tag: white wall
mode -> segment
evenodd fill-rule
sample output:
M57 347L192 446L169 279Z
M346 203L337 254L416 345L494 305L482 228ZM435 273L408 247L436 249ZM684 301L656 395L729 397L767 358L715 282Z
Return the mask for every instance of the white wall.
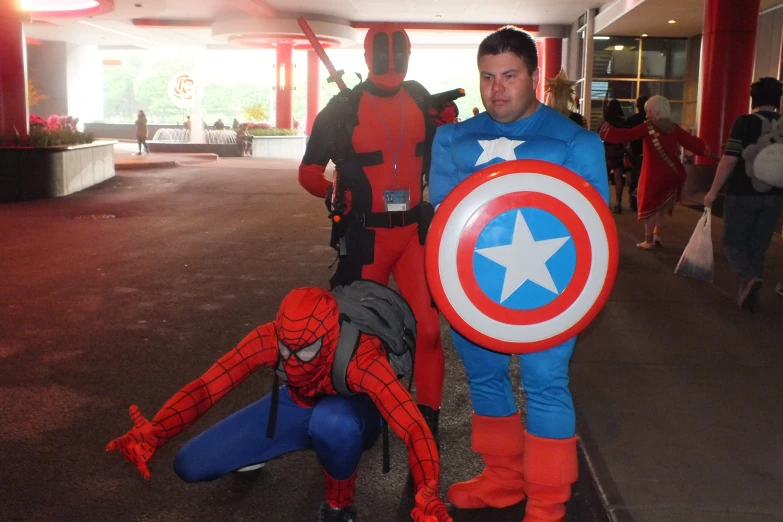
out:
M102 60L97 45L79 45L67 43L66 48L67 105L68 109L68 114L78 118L83 122L103 121L103 99Z

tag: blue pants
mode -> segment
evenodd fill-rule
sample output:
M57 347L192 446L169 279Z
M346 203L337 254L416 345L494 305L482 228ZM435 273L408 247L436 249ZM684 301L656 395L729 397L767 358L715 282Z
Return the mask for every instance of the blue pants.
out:
M568 368L575 344L575 338L560 345L541 352L519 355L522 386L526 394L527 414L526 428L529 433L542 438L565 439L573 436L575 432L575 415L572 398L568 386ZM518 411L509 376L510 355L487 350L469 341L452 329L453 341L467 372L472 403L474 412L479 415L494 417L510 416Z
M726 195L723 213L724 221L722 243L724 252L731 268L743 286L753 278L762 278L764 257L772 239L775 228L780 217L783 200L779 195L746 196Z
M350 478L357 469L362 452L372 446L381 432L382 417L367 395L345 396L329 396L322 399L312 408L301 407L293 402L286 387L280 389L275 437L270 439L266 436L271 400L271 394L235 413L189 441L175 457L174 470L184 481L191 482L212 480L245 466L266 461L296 450L314 449L322 466L332 478L339 480Z

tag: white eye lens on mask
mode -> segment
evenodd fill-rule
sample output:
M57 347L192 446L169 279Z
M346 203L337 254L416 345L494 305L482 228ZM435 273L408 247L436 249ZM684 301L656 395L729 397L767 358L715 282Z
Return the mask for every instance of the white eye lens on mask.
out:
M310 362L319 352L321 348L323 338L319 338L316 342L296 352L295 351L295 355L300 361L305 362Z
M279 340L278 345L279 351L283 359L286 360L290 357L291 353L290 349L286 346L280 341Z

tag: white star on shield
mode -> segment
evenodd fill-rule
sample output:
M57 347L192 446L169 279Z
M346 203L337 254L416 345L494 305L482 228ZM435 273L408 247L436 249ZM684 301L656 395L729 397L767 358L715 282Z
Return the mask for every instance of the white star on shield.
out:
M569 236L538 241L534 239L526 221L518 209L511 244L507 245L478 249L477 253L506 268L501 295L501 303L509 297L520 287L529 280L558 295L560 294L545 263L570 239Z

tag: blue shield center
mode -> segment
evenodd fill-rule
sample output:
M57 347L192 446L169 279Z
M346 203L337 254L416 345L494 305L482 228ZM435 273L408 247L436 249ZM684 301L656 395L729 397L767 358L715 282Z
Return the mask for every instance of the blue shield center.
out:
M517 220L517 215L520 211L535 242L561 238L568 238L545 263L557 293L531 280L526 280L501 302L504 281L507 275L506 267L477 252L473 253L474 272L478 285L489 298L497 303L514 310L532 310L546 305L554 300L568 285L573 277L576 266L576 248L568 230L558 218L549 212L536 208L524 207L520 209L513 209L500 214L490 221L479 234L475 250L511 245ZM524 252L520 252L520 260Z

